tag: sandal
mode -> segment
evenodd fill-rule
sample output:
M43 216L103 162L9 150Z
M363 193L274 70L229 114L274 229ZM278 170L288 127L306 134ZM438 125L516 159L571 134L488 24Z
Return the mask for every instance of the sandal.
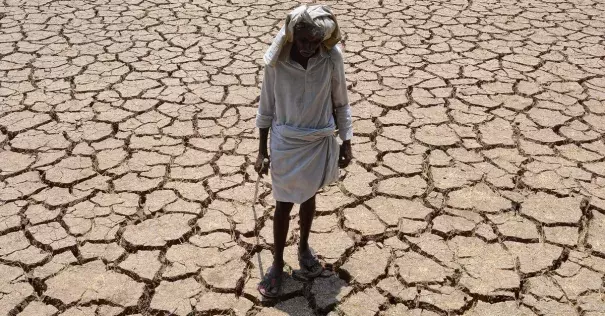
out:
M261 295L267 298L276 298L280 295L281 291L282 284L283 278L283 271L278 271L272 267L270 267L265 274L262 279L258 284L257 289Z
M309 247L305 255L301 255L300 250L298 254L299 263L302 275L306 278L314 278L318 276L322 273L324 269L319 260L313 249Z

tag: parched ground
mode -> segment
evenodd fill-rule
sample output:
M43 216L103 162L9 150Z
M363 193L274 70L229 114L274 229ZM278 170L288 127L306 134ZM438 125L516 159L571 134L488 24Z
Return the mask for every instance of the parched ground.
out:
M331 270L312 282L286 281L283 300L264 302L254 289L261 273L271 262L272 204L269 179L263 179L259 212L260 247L255 247L253 203L255 176L252 166L257 146L254 124L262 71L262 55L294 2L239 0L68 0L2 0L0 7L0 303L0 315L64 316L179 315L525 315L590 316L605 315L605 4L600 0L340 1L331 3L345 35L346 70L355 123L354 162L342 175L342 181L321 193L311 243ZM288 263L296 270L296 218L286 254Z

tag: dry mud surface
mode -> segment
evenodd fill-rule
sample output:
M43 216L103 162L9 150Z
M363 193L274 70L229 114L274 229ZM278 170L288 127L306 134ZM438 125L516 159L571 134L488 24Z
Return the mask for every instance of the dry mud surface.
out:
M254 122L262 73L262 55L294 3L275 1L138 0L80 1L36 0L2 0L0 7L0 291L0 314L45 316L142 315L558 315L604 316L605 232L605 4L601 1L494 1L342 1L331 3L345 35L346 70L354 116L356 161L343 173L341 182L321 192L311 243L331 270L312 282L286 281L282 300L263 302L254 289L260 274L270 263L272 204L269 179L263 179L259 220L260 247L255 247L252 201L256 177L251 167L257 146ZM286 250L287 262L296 270L297 223L293 214L293 230Z

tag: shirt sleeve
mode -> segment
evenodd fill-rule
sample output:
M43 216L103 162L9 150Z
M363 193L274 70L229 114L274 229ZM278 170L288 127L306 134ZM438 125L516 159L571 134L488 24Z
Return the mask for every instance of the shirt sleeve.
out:
M261 90L259 105L256 118L256 126L259 128L267 128L271 127L274 115L275 107L274 80L275 79L274 72L274 68L269 66L265 66L263 80Z
M343 58L340 50L336 45L332 50L331 56L334 67L332 74L331 96L339 132L339 136L343 141L351 139L353 135L351 111L348 99L347 91L347 87L345 75Z

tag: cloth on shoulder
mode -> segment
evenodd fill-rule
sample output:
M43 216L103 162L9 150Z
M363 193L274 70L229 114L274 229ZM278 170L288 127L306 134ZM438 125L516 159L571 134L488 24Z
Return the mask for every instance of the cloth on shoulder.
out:
M323 44L329 52L341 39L341 35L336 18L329 7L324 5L314 5L312 6L302 5L291 11L287 16L285 23L280 30L267 51L264 56L265 65L274 66L279 57L281 51L287 42L293 42L293 36L294 26L301 21L311 22L321 28L324 32Z

